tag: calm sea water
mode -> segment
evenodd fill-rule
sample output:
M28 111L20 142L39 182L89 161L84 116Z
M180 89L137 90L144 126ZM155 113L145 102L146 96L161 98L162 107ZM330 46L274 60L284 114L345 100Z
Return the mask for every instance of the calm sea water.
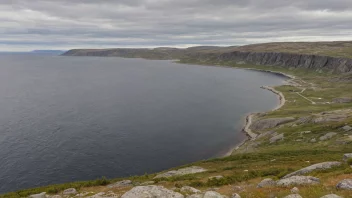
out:
M235 144L240 142L245 138L241 131L244 114L255 111L266 111L275 107L278 101L275 95L268 91L260 89L260 85L277 85L287 78L274 74L236 69L176 64L169 61L155 61L136 59L85 57L70 57L27 55L0 55L0 193L44 185L74 181L95 179L104 176L110 178L155 172L199 160L210 158L225 152Z

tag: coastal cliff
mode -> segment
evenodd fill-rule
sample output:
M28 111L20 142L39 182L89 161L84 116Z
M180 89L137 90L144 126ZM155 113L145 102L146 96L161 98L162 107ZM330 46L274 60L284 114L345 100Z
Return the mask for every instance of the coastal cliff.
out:
M189 60L195 60L203 62L215 62L222 63L231 62L239 64L253 64L258 65L279 66L287 68L299 68L315 70L315 71L322 72L322 71L336 73L343 73L352 72L352 59L347 58L343 58L324 56L304 54L297 54L277 52L255 52L233 51L234 52L220 53L222 54L210 53L201 53L189 55L187 58Z
M331 54L327 53L328 49L337 50L337 49L331 47L322 52L311 51L311 52L303 51L305 52L277 48L276 46L272 47L273 44L264 44L260 45L253 45L237 47L236 46L228 47L204 46L186 48L186 49L171 48L163 47L165 48L143 49L127 49L122 48L110 49L75 49L67 51L62 55L67 56L93 56L114 57L137 58L164 60L178 59L182 62L187 63L197 62L202 63L224 64L228 63L237 64L248 64L285 67L290 69L297 68L313 70L319 72L338 73L345 73L352 72L352 60L350 57L350 53ZM326 48L326 44L321 44L317 47ZM269 49L262 48L267 45ZM288 43L284 45L287 47Z

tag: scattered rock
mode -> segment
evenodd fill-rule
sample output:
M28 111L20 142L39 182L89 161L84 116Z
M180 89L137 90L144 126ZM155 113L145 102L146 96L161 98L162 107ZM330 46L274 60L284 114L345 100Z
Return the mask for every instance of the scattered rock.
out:
M76 197L84 197L88 195L89 194L91 193L89 192L82 192L78 194L77 193ZM52 196L52 198L53 198L53 197Z
M46 198L46 192L42 192L42 193L30 195L29 198Z
M263 180L259 183L258 182L257 188L272 187L276 185L276 183L273 179L269 178L267 178Z
M295 120L295 118L291 117L288 117L284 118L272 118L264 119L256 121L251 125L251 129L254 130L262 130L276 127L277 126L290 122Z
M105 192L101 192L89 197L85 197L88 198L113 198L120 197L120 195L118 194L113 193L115 192L110 191L106 193Z
M235 193L230 197L233 198L241 198L241 196L239 194Z
M344 114L323 114L323 115L318 117L313 120L314 123L318 123L331 122L340 122L346 119L347 117L348 119L348 116Z
M103 198L105 194L105 192L100 192L98 193L88 197L86 198Z
M304 131L300 132L301 137L303 134L308 134L312 132L310 131Z
M201 194L192 194L194 195L190 195L185 198L203 198L203 195Z
M285 187L295 185L310 185L319 184L320 182L321 181L317 178L309 176L293 176L291 177L282 179L277 182L278 187L279 186L283 186Z
M225 197L218 193L219 192L211 191L207 191L204 195L204 197L202 198L225 198Z
M341 128L343 129L343 130L347 132L352 130L352 127L347 125Z
M303 175L307 173L312 172L312 171L322 169L322 170L329 169L335 166L340 166L341 164L341 162L334 161L332 162L325 162L316 164L306 167L294 172L287 175L283 177L284 179L293 176L299 175Z
M348 103L352 102L352 98L347 97L343 97L341 98L335 98L332 100L334 104L335 103Z
M128 187L133 185L131 180L122 180L124 181L119 181L115 183L111 184L106 187L110 188L115 188Z
M297 124L299 125L308 123L313 119L309 116L305 116L307 117L302 117L297 120L296 123Z
M321 197L322 198L344 198L335 194L329 194Z
M284 197L285 198L301 198L303 197L298 194L292 194Z
M319 141L324 141L330 139L334 136L338 134L334 132L330 132L319 138L321 140Z
M60 195L52 195L54 196L50 196L50 198L62 198L62 196ZM48 198L48 196L46 197Z
M348 190L352 190L352 179L346 179L341 181L337 184L336 188L339 189Z
M162 186L159 186L151 185L149 186L138 186L133 188L129 191L122 195L121 198L160 198L158 197L163 198L183 198L185 197L181 194L177 192L172 191L167 189Z
M348 159L352 159L352 153L346 153L348 154L344 154L343 157L343 161L347 161Z
M309 141L312 143L313 143L317 142L316 138L314 138Z
M276 136L275 136L270 139L270 143L275 143L276 142L284 139L284 134L280 134Z
M208 178L210 179L220 179L224 177L220 175L216 176L212 176Z
M268 131L263 133L262 133L257 136L257 139L262 137L269 136L270 134L270 136L275 133L277 132L273 131Z
M185 186L180 189L180 190L182 193L186 193L193 194L200 193L201 191L192 187L188 186Z
M191 174L199 173L207 171L207 170L201 167L193 166L191 167L183 168L178 170L174 170L159 174L155 177L153 178L159 178L177 176Z
M296 187L295 187L291 189L291 193L296 194L300 193L299 192L299 189Z
M77 194L78 193L76 189L74 188L70 188L68 189L67 189L63 191L63 195L70 195Z

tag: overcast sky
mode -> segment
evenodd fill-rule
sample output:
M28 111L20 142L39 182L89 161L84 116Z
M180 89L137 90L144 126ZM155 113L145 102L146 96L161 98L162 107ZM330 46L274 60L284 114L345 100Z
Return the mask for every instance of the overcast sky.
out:
M123 47L149 47L166 46L185 47L197 45L240 45L265 42L284 41L352 40L352 0L0 0L0 51L22 51L36 49L102 48Z

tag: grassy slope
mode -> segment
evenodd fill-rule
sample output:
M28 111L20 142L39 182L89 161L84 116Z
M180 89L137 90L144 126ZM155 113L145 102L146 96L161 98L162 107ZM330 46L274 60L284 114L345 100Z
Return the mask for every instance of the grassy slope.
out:
M352 152L352 134L345 135L341 128L347 124L352 125L352 117L340 122L329 122L318 124L309 123L296 126L290 123L270 130L285 134L285 140L270 145L265 137L258 140L259 146L251 147L249 142L231 156L224 158L198 162L185 166L197 165L209 169L209 172L186 176L154 180L159 184L170 188L190 185L203 190L213 187L218 187L220 192L226 195L237 192L243 197L267 197L271 195L281 197L290 193L290 188L273 188L257 189L256 184L264 178L270 177L277 179L293 171L315 163L334 160L341 161L343 154ZM352 109L352 104L325 104L334 98L347 96L352 98L352 81L339 81L342 77L329 74L319 74L305 70L290 70L277 67L246 65L236 65L232 63L216 62L199 62L188 60L184 63L233 66L238 67L262 69L287 73L299 77L295 80L302 87L296 87L285 85L275 88L284 94L287 101L283 108L263 115L259 119L273 117L293 117L298 118L323 112L341 109ZM336 183L345 178L352 178L352 168L346 165L325 171L317 171L308 175L319 177L322 181L320 185L308 187L300 187L300 194L304 197L319 197L326 194L335 193L348 198L351 192L335 190ZM78 182L31 189L5 194L0 197L19 197L41 192L56 193L70 187L74 187L83 191L101 192L111 190L106 188L107 184L121 179L101 179L94 181ZM328 141L310 143L311 138L317 138L332 130L339 134ZM154 174L128 178L136 182L141 182L153 180ZM303 89L307 89L301 94L317 103L313 104L292 91L299 91ZM208 180L208 176L223 175L224 179L216 180ZM113 190L121 194L130 188ZM311 131L311 133L300 136L301 131ZM241 186L241 190L234 191L234 186ZM250 148L249 151L243 148Z

